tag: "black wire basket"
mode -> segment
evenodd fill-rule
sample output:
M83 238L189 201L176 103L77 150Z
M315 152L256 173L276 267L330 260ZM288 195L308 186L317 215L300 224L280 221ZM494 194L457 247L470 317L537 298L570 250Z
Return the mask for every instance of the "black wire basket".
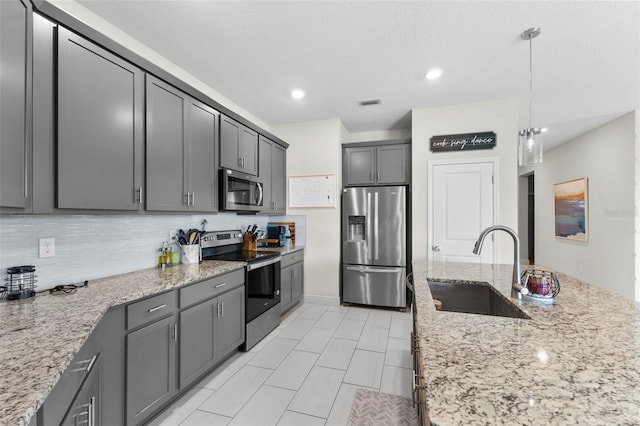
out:
M555 273L543 270L531 269L526 269L521 273L522 285L527 288L529 292L527 296L534 300L547 301L552 301L560 293L560 284Z
M6 285L0 289L0 296L8 301L29 298L35 296L36 281L35 266L30 265L7 268L7 272Z

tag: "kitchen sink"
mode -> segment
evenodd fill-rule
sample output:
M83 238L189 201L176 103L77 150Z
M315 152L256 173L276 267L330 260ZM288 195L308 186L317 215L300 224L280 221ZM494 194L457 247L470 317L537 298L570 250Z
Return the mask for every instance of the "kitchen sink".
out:
M428 284L433 298L439 300L442 305L440 310L445 311L488 315L517 318L528 319L532 318L508 301L506 298L487 283L470 281L433 281L429 280Z

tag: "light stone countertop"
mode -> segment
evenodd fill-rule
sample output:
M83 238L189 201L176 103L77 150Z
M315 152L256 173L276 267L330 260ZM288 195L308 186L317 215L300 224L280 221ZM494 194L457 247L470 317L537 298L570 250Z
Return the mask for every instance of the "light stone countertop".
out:
M174 266L164 269L154 268L90 281L87 287L79 288L74 294L60 295L49 295L48 291L22 301L0 302L0 356L2 373L0 379L0 425L26 425L37 411L60 377L102 317L109 308L236 270L245 267L245 262L205 261L200 264Z
M640 304L620 296L561 274L557 274L562 289L552 305L534 301L519 302L510 297L512 265L431 262L424 260L413 260L413 267L419 342L427 387L427 400L430 420L439 425L512 424L554 424L603 425L640 424ZM488 282L529 315L532 319L517 319L482 315L436 311L426 278Z

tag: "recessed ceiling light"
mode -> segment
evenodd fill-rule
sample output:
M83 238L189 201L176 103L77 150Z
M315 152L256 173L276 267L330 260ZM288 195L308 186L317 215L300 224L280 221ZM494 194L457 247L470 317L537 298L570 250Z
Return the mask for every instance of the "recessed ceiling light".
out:
M291 93L291 97L297 100L304 98L305 94L306 93L302 90L298 89L294 89Z
M382 99L378 98L374 99L369 99L357 101L360 106L367 106L378 105L382 103Z
M435 68L430 70L426 73L425 78L429 80L436 80L442 76L443 72L443 70L438 68Z

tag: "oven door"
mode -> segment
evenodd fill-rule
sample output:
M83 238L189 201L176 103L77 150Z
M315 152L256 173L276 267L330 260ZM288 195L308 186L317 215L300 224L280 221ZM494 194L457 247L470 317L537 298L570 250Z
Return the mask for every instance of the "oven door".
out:
M280 262L281 258L279 256L265 261L252 262L247 265L246 282L246 296L247 300L246 307L246 322L248 323L280 302L280 274L281 266Z
M221 205L223 210L232 211L260 211L263 207L263 184L257 177L231 170L223 169L220 171L221 177Z

